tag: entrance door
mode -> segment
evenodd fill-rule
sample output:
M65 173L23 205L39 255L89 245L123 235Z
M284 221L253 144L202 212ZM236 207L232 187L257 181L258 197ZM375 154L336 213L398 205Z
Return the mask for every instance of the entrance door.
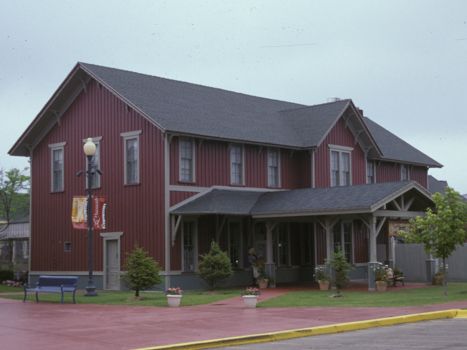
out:
M113 290L120 290L120 261L118 247L118 239L105 239L106 249L106 265L105 269L106 285L106 289Z

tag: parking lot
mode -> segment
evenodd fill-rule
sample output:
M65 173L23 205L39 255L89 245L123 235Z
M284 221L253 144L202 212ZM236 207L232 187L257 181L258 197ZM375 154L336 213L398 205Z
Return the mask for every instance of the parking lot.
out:
M252 344L222 348L228 350L261 350L265 349L272 350L304 350L308 349L319 350L343 349L350 350L381 350L385 349L424 350L437 350L441 349L458 350L463 350L467 349L467 319L448 319L405 324L395 326L374 328L366 330L327 335L315 336L270 343Z

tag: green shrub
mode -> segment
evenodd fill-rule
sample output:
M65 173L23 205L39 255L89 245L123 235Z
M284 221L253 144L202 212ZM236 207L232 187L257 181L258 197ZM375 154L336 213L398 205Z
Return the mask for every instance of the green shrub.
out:
M337 250L333 255L330 261L330 265L334 272L333 277L333 283L336 288L336 295L339 296L341 295L341 289L345 287L349 283L348 273L351 269L351 265L347 261L342 250Z
M160 268L157 262L151 257L148 254L143 248L136 246L133 251L128 254L125 266L126 273L123 276L123 280L125 281L129 288L135 291L135 297L139 297L139 291L142 290L147 289L161 282L161 279L159 275Z
M201 261L199 265L200 276L206 281L211 289L214 289L219 282L227 278L232 275L232 269L230 260L226 253L221 250L219 246L216 242L212 242L210 251L206 254L201 256Z

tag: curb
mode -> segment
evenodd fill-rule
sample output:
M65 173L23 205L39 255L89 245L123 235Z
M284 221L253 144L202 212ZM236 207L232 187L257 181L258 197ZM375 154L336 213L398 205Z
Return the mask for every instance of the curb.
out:
M383 318L352 322L327 325L307 328L257 334L208 340L149 347L136 349L137 350L195 350L240 345L269 342L312 336L338 333L378 327L432 320L456 318L467 318L467 310L454 309L440 311L430 312Z

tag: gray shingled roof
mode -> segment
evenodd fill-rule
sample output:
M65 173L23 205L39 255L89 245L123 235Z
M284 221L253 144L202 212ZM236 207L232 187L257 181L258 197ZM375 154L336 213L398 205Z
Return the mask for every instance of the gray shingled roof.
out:
M446 189L448 186L448 185L447 181L439 180L434 177L430 175L428 177L428 190L433 194L439 192L437 193L445 194Z
M8 153L12 155L28 156L30 147L38 142L37 138L43 137L43 130L52 126L56 121L56 115L49 110L61 110L76 87L82 85L84 74L91 76L116 94L161 128L169 132L234 141L256 143L302 149L316 147L337 120L353 104L350 99L310 106L258 97L235 92L178 81L112 68L79 62L70 75L59 88ZM367 137L363 140L376 151L369 154L378 158L381 153L383 159L413 163L437 167L441 165L371 120L365 119ZM358 116L353 122L362 123Z
M264 192L235 190L230 190L212 189L212 190L192 201L176 209L171 211L174 214L186 214L188 213L192 215L207 214L225 214L227 213L231 215L248 215L258 199Z
M107 84L120 95L135 105L158 125L168 131L226 139L298 147L303 147L303 141L296 135L295 130L288 125L284 119L279 117L279 111L302 107L304 105L252 96L224 90L121 70L83 63L79 63L85 70L96 78Z
M442 167L442 165L422 152L417 149L398 137L367 117L363 117L368 128L375 139L383 154L383 159L399 161L410 163L414 163L422 165L426 165L432 167Z
M180 215L217 214L244 215L250 215L258 217L270 215L283 215L287 216L302 215L321 215L352 212L359 212L363 213L372 212L382 205L386 200L392 196L401 194L415 188L429 199L429 195L414 180L404 182L393 182L350 186L346 187L314 188L268 192L261 192L215 189L171 211L171 213Z

